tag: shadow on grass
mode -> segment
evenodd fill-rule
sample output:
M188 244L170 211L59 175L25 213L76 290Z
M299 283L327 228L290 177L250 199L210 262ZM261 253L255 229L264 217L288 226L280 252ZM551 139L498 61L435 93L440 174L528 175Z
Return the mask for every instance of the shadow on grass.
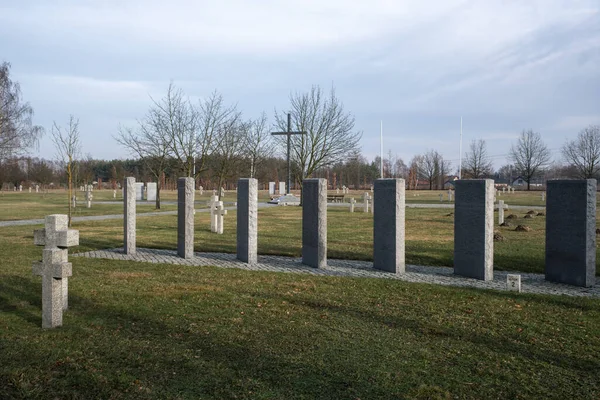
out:
M385 316L375 312L348 306L335 305L325 301L320 302L283 295L277 296L261 293L262 297L286 301L299 307L309 307L318 311L326 310L333 313L348 315L366 324L374 322L382 326L394 329L404 329L412 331L414 335L419 336L440 337L447 338L457 341L466 341L478 346L484 346L495 352L500 352L513 357L524 357L537 362L542 361L561 367L566 367L588 373L600 370L600 360L585 360L567 355L564 351L556 350L551 350L546 347L533 346L529 343L520 342L515 338L510 339L505 337L480 334L476 334L471 330L458 328L451 326L442 326L433 322L429 322L425 319L421 320L406 318L397 315L391 316ZM557 300L556 305L565 306L568 302ZM475 295L482 295L474 290L476 289L471 289ZM546 302L547 298L543 297L539 302ZM246 292L241 292L247 295L256 293ZM511 296L507 294L500 294L507 298ZM597 307L590 307L589 309L597 309Z
M202 330L192 331L186 327L160 321L160 317L169 320L167 313L152 319L151 309L142 309L139 313L126 309L132 305L116 307L92 301L88 298L72 295L70 299L71 307L62 329L52 331L52 346L66 346L62 352L52 352L40 342L37 350L23 349L30 363L42 368L50 368L52 376L44 369L37 388L29 385L28 392L12 380L0 375L3 386L0 397L11 398L25 397L42 389L52 397L71 396L75 393L82 398L131 397L184 397L213 396L217 398L253 398L256 392L267 394L267 398L290 398L299 393L305 398L355 398L360 395L370 398L391 397L390 389L357 374L355 366L350 361L338 360L335 369L307 361L301 356L307 349L298 348L287 351L271 351L265 334L240 336ZM19 297L37 289L23 279L23 287L13 293ZM136 396L135 387L142 384L152 389L152 396ZM88 359L107 363L102 369L87 363ZM41 319L29 317L29 321L39 326ZM62 343L73 338L81 338L73 343ZM191 351L192 357L185 356Z

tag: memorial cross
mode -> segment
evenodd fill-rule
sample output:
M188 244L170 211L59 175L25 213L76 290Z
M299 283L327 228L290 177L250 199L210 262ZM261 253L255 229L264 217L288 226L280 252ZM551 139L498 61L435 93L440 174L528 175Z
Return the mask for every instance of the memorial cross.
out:
M217 231L217 222L216 207L219 202L218 197L219 196L213 195L207 203L209 207L211 216L211 232L214 232L213 233Z
M219 202L219 203L216 207L217 222L217 226L216 233L219 234L223 234L224 219L224 215L227 215L227 210L224 209L223 202Z
M291 191L291 162L290 153L291 139L291 135L295 135L297 134L302 135L307 133L304 131L291 131L291 115L289 112L287 115L287 132L272 132L271 135L287 135L287 180L286 187L288 195Z
M68 261L68 247L79 245L79 231L68 229L68 216L56 214L45 217L45 229L34 230L34 245L44 246L42 262L33 262L33 274L42 276L42 328L53 328L62 325L62 312L68 308L68 277L72 275L72 265Z
M350 212L353 213L354 211L354 209L356 201L354 198L351 198L350 201Z
M364 202L363 208L363 212L368 212L369 208L369 200L371 200L372 199L368 192L365 192L363 196L363 204Z

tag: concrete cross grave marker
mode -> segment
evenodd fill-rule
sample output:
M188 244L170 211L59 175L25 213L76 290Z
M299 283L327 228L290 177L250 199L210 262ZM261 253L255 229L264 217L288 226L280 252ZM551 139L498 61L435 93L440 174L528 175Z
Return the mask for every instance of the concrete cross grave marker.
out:
M199 186L199 193L201 197L203 194L204 189L203 186Z
M217 220L216 207L219 203L218 196L213 195L207 203L209 207L211 216L211 232L215 233L216 231L217 233Z
M368 192L365 192L363 196L363 212L367 213L369 210L369 201L372 199Z
M45 217L45 229L34 230L34 245L44 246L42 262L33 262L33 274L42 276L42 328L54 328L62 325L62 312L68 308L68 277L72 275L72 265L68 261L68 247L79 245L79 231L68 229L68 215L53 214Z
M291 131L291 115L289 112L287 115L287 131L283 132L272 132L271 135L283 135L287 136L287 179L285 187L289 193L291 189L291 159L290 155L291 141L291 135L302 135L307 133L303 131Z
M72 198L72 207L75 208L77 207L77 199L76 195L73 195Z
M544 202L545 200L545 192L542 192L541 195L541 201Z
M23 185L19 185L19 192L22 192L23 187L21 186Z
M35 188L35 192L38 193L39 191L39 185L36 185Z
M356 201L354 198L351 198L350 201L350 212L353 213L354 211L354 209Z
M33 188L29 187L29 193L32 193L32 189Z
M87 208L91 208L91 204L93 197L93 193L92 195L91 189L90 191L88 187L88 191L86 191L86 206Z
M227 215L227 210L224 209L223 202L219 201L216 207L217 224L216 231L217 234L223 234L224 220L224 216Z

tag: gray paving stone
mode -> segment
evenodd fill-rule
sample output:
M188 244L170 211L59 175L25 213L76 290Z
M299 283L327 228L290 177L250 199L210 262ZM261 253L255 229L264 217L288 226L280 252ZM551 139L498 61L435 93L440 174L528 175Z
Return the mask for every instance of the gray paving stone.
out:
M600 298L600 285L596 285L586 288L546 281L543 274L536 274L505 271L497 271L493 273L493 279L486 281L462 277L454 274L453 268L425 266L407 265L404 274L393 274L375 269L370 261L364 261L329 259L324 267L318 269L302 264L302 259L290 257L259 255L256 264L248 264L237 259L235 254L196 252L194 258L187 260L179 258L175 250L153 249L145 249L139 248L136 254L131 256L124 254L123 249L119 248L72 254L71 257L79 257L109 259L163 264L187 265L200 267L207 266L214 266L224 268L235 268L252 271L262 271L306 274L328 276L343 276L359 278L370 278L393 279L410 282L507 291L507 274L516 274L521 275L522 293L562 295Z

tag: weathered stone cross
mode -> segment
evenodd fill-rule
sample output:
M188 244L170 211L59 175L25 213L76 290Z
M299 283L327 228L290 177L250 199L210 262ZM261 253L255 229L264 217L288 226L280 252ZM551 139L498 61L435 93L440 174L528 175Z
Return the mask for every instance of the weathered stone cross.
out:
M44 246L42 262L33 262L33 274L42 276L42 328L54 328L62 325L62 312L68 308L68 277L72 275L72 264L68 262L68 247L79 245L79 231L67 229L68 219L67 215L54 214L45 217L45 229L34 230L34 245Z
M351 198L350 201L350 212L353 213L354 211L354 209L356 201L354 198Z
M287 132L272 132L271 135L287 135L287 177L286 190L287 194L291 193L291 160L290 153L291 139L291 135L301 134L302 135L307 133L303 131L296 131L298 132L291 131L291 115L289 112L287 115Z
M217 232L217 219L216 208L219 202L218 197L219 196L213 195L207 203L210 209L211 219L211 232Z
M217 223L216 224L216 233L219 234L223 234L224 216L225 215L227 215L227 210L224 209L223 202L220 201L217 205L216 208Z

